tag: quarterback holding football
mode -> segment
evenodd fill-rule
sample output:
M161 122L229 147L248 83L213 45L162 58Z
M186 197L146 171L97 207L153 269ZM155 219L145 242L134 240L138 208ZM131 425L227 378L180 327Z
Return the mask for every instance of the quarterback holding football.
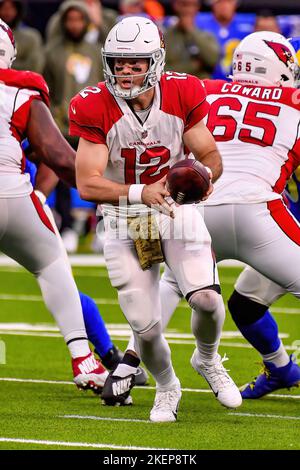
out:
M198 344L193 356L193 366L209 383L222 405L235 408L241 404L240 392L228 374L217 351L225 314L216 267L211 248L211 240L200 213L194 205L175 205L166 188L166 178L169 168L186 157L186 147L192 152L193 157L211 170L213 182L222 174L222 161L214 140L204 121L209 108L203 83L195 77L184 74L164 73L165 49L163 38L155 24L146 17L129 17L120 21L108 34L103 50L103 62L106 81L85 89L72 100L70 106L70 134L80 137L76 160L77 185L82 197L101 204L105 222L106 236L104 254L111 282L118 292L119 303L134 333L136 345L143 361L156 380L157 392L150 418L154 422L175 421L181 395L180 384L172 366L170 349L162 333L161 308L159 296L160 262L165 260L192 309L192 329ZM134 372L139 360L134 351L127 351L122 362L108 378L101 395L106 404L123 403L134 383ZM124 234L120 229L128 224L129 230ZM192 221L192 230L184 229ZM129 236L137 233L138 237Z

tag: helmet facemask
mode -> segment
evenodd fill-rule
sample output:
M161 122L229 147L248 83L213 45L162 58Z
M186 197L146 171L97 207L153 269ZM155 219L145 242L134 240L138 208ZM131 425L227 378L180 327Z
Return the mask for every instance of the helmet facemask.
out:
M156 50L151 54L122 54L118 55L106 52L102 48L103 70L104 75L109 91L116 97L130 100L153 88L160 79L164 69L165 61L165 51L161 49ZM145 73L130 75L118 75L114 73L114 59L127 59L148 59L148 69ZM130 89L123 89L117 82L117 78L126 78L131 78L132 86ZM144 78L142 85L138 86L133 84L134 79L143 76Z

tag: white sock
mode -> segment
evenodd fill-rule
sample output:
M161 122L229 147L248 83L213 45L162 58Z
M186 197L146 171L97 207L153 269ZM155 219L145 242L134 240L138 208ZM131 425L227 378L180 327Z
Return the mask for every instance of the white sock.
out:
M263 361L266 362L270 362L276 366L277 368L286 366L289 363L290 359L281 341L280 347L274 352L266 355L262 355Z
M62 335L69 348L70 353L73 358L86 356L91 352L88 344L87 337L79 294L74 280L70 271L70 269L62 255L50 265L43 269L37 277L45 304L54 317Z
M161 391L166 391L172 389L178 384L180 384L178 379L175 374L175 372L171 364L167 369L156 375L156 388L160 390Z
M171 352L168 344L161 331L161 324L159 323L155 325L148 331L144 333L134 333L137 342L138 342L142 360L156 381L158 387L165 387L175 382L176 376L171 361Z
M135 338L133 333L132 331L130 338L130 339L126 348L126 351L133 351L138 355L136 356L140 357L140 354L138 345L135 340Z
M135 374L137 370L137 368L123 363L120 363L115 370L112 375L115 376L121 377L123 378L129 376L127 375Z
M199 354L198 358L199 357L200 361L205 363L208 362L213 362L217 354L219 345L219 340L214 343L208 344L207 344L197 341L196 343Z
M76 340L72 341L67 345L69 349L71 357L74 359L78 357L84 357L90 354L90 350L89 346L88 341L83 339L84 340Z

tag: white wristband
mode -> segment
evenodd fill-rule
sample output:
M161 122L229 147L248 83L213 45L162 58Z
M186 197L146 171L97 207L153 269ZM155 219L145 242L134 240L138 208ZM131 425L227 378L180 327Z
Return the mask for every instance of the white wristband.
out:
M142 198L142 192L145 185L146 184L133 184L129 186L128 196L128 200L130 204L141 204L143 203Z
M213 176L212 173L211 169L207 166L205 166L205 168L207 171L210 177L211 180Z
M42 192L38 190L34 190L34 192L40 201L42 205L44 205L46 201L47 198L46 197Z

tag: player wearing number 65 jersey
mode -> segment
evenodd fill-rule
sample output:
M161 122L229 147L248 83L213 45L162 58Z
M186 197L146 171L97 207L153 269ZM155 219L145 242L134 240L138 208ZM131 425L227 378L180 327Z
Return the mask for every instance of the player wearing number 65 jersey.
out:
M299 90L294 88L299 75L299 68L295 52L291 44L282 36L276 33L260 32L251 34L242 41L234 53L233 66L233 83L209 80L205 82L210 108L207 119L207 124L215 139L223 159L224 172L217 182L213 193L200 209L211 235L217 260L234 258L244 262L250 266L241 275L236 285L236 290L229 300L229 309L236 324L244 335L262 355L267 372L241 394L246 398L256 398L279 388L297 385L300 381L300 369L287 354L278 336L278 327L266 308L276 299L276 295L272 298L271 289L275 282L281 294L287 291L300 298L300 223L289 211L283 201L281 194L290 176L300 163L300 109ZM161 287L167 302L163 304L163 311L166 316L165 323L176 303L176 283L167 269Z
M84 90L70 102L70 133L80 137L76 160L78 188L83 198L102 203L106 225L106 240L104 251L109 275L113 286L117 288L120 305L134 332L136 342L144 362L156 380L157 388L155 403L150 415L151 421L175 421L180 395L180 385L171 364L169 347L162 334L159 292L159 262L164 258L177 280L181 290L193 309L192 327L197 340L197 369L209 381L220 401L226 406L235 407L241 404L241 394L224 369L217 351L224 315L224 308L211 249L210 237L199 213L194 206L178 206L166 199L165 177L171 165L185 158L185 147L189 148L197 159L212 169L213 181L220 176L222 169L221 159L213 138L203 122L209 108L203 83L195 77L173 73L163 74L165 51L163 40L156 25L146 18L132 17L123 20L110 31L103 50L103 57L106 82ZM139 358L128 352L113 374L108 377L102 396L107 404L122 403L133 384L133 374ZM134 244L135 235L140 235Z

